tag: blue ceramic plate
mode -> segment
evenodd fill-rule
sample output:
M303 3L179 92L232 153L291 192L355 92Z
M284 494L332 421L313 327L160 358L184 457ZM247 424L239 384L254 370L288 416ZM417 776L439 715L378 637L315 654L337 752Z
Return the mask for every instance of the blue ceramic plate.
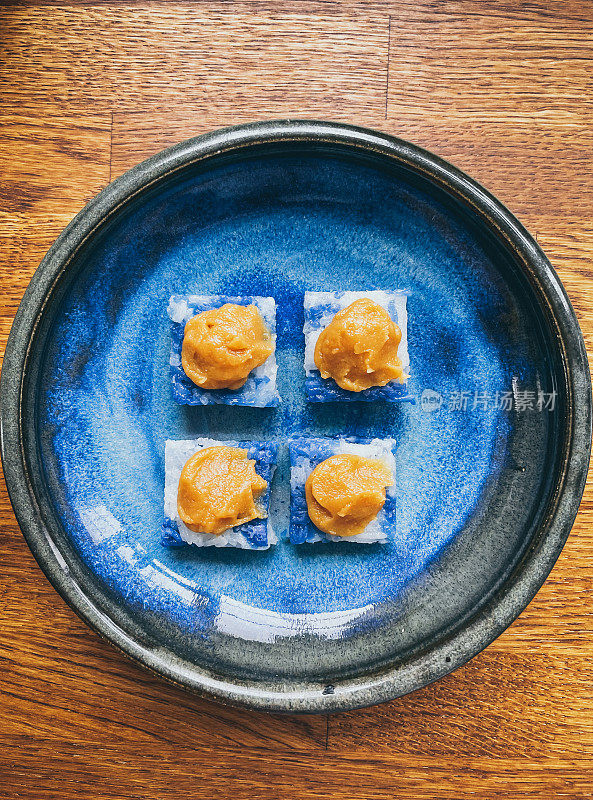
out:
M11 333L2 378L3 461L14 508L32 550L57 589L91 625L145 665L190 688L248 706L281 710L325 710L367 705L405 693L462 664L499 634L524 608L548 574L568 534L581 497L590 447L590 387L582 336L561 285L538 246L508 211L469 178L439 159L404 142L366 130L318 122L281 122L238 127L186 142L147 161L114 182L73 221L47 255L27 291ZM325 544L294 546L285 541L265 552L161 547L165 439L273 440L281 445L271 513L278 533L288 530L289 464L285 443L292 436L394 437L397 441L397 529L387 545ZM180 406L172 400L168 364L170 340L167 301L173 293L275 296L277 306L279 408ZM409 389L416 403L308 403L305 398L303 360L303 295L306 290L366 290L383 288L408 291Z

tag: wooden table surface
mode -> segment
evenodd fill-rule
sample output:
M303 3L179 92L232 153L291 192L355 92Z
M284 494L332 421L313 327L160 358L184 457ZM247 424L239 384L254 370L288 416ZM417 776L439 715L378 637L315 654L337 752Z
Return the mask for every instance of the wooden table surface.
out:
M532 230L564 281L593 357L593 98L593 4L540 0L345 2L64 3L2 4L0 11L0 271L2 348L24 288L49 245L74 214L113 178L162 147L211 128L254 119L305 116L359 122L406 138L452 161L493 191ZM564 552L540 593L510 629L468 665L427 688L375 709L324 716L275 716L226 708L170 687L127 660L85 626L51 588L24 543L3 487L0 499L0 796L4 798L138 798L305 799L312 800L582 798L593 796L593 479Z

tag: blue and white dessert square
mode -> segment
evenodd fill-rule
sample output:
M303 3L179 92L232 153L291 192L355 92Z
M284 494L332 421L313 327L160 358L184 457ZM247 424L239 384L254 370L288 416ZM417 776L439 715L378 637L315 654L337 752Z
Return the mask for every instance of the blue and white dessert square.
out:
M362 439L298 438L290 441L291 489L290 518L289 538L292 544L323 542L348 542L360 544L383 543L388 541L396 526L396 494L395 451L396 443L394 439ZM315 467L327 458L343 454L357 455L384 462L393 475L393 485L387 487L385 504L375 519L370 522L362 533L347 537L333 535L322 532L311 522L308 513L305 489L307 479Z
M165 446L165 467L164 520L162 528L161 543L165 546L195 545L199 547L232 547L244 549L263 550L277 543L278 539L267 516L269 509L270 489L277 458L277 444L271 442L253 441L249 442L223 441L205 438L198 438L191 440L167 440ZM179 481L184 465L200 449L222 445L247 449L248 457L256 461L255 470L268 484L266 489L256 501L256 505L266 516L232 528L220 534L201 533L190 530L179 517L177 507L177 497Z
M275 344L276 340L276 304L273 297L246 296L234 297L223 295L173 295L170 299L168 307L168 315L171 321L171 336L170 371L173 397L178 403L186 405L210 405L217 404L262 407L278 406L280 400L276 386L277 366L275 350L264 363L252 370L243 386L237 390L222 389L208 390L198 387L186 374L182 366L181 357L185 326L188 321L201 312L220 307L226 303L231 303L245 306L253 304L258 308Z
M304 298L304 322L305 350L304 365L306 376L305 387L308 400L312 402L355 401L371 401L378 400L397 402L413 399L408 390L407 381L409 374L409 359L407 333L407 294L399 291L383 290L374 290L365 292L352 291L340 292L320 292L306 291ZM398 349L398 356L401 360L404 374L404 382L392 381L384 386L373 387L357 392L349 391L340 387L332 378L323 379L314 362L315 347L320 334L330 323L336 314L346 308L355 301L364 298L372 300L384 309L401 330L401 339Z

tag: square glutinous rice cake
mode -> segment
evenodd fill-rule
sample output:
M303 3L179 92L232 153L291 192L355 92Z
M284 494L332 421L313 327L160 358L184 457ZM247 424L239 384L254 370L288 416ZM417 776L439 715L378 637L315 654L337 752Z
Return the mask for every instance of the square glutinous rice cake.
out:
M234 297L223 295L173 295L170 299L167 311L171 322L170 374L173 398L178 403L188 405L210 405L217 404L262 407L278 406L279 398L276 384L277 364L274 350L265 362L252 370L243 386L236 390L224 389L209 390L200 388L186 374L183 368L181 356L186 323L199 314L222 306L227 303L244 306L255 305L260 313L275 345L276 337L276 304L273 297L246 296Z
M394 439L361 439L299 438L291 441L290 446L291 479L290 540L293 544L324 542L347 542L357 544L386 543L395 529L396 519L396 494L395 451L396 443ZM386 488L386 499L383 507L376 516L361 533L351 536L338 536L323 532L314 525L309 517L305 489L307 479L316 466L332 456L341 454L350 454L381 461L391 473L394 484Z
M276 463L277 445L271 442L253 441L249 442L221 441L205 438L199 438L192 440L167 440L165 446L165 466L164 519L162 529L161 543L165 546L195 545L199 547L232 547L244 549L266 549L278 541L268 518L270 489ZM224 445L246 450L249 459L255 460L255 470L267 483L267 487L256 501L256 507L264 516L217 534L196 532L187 527L179 517L177 505L178 485L183 468L189 459L201 449Z
M409 361L407 327L407 294L399 291L383 290L372 290L365 292L352 291L340 292L322 292L306 291L304 297L304 326L305 348L304 365L306 376L305 385L307 397L310 402L356 401L368 401L381 400L391 402L399 402L413 399L408 391ZM330 324L337 313L345 309L355 301L368 298L387 311L391 319L401 329L401 338L397 353L402 362L403 374L403 383L396 379L383 386L374 386L358 392L343 389L331 378L322 378L314 360L315 346L322 331Z

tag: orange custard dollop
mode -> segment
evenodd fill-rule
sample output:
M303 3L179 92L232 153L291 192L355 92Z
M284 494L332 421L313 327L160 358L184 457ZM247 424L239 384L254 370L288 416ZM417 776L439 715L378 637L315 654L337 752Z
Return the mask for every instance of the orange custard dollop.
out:
M185 324L181 358L183 369L192 382L202 389L238 389L243 385L254 368L264 363L274 350L274 342L258 308L254 305L245 306L227 303L220 307L199 313Z
M383 386L394 380L403 381L403 369L401 360L398 356L398 347L401 340L401 331L382 307L368 297L354 301L346 308L336 314L331 322L320 334L314 350L314 361L323 379L331 377L340 387L349 391L358 392L374 386Z
M267 486L267 482L255 471L255 461L248 458L246 450L228 446L212 446L198 451L184 465L179 481L177 503L179 517L191 531L218 535L231 528L266 516L256 505L256 501Z
M305 486L306 500L310 519L319 530L332 535L347 537L361 533L383 508L386 498L386 487L393 485L393 476L389 468L381 461L356 455L343 454L333 456L318 464L308 477Z

